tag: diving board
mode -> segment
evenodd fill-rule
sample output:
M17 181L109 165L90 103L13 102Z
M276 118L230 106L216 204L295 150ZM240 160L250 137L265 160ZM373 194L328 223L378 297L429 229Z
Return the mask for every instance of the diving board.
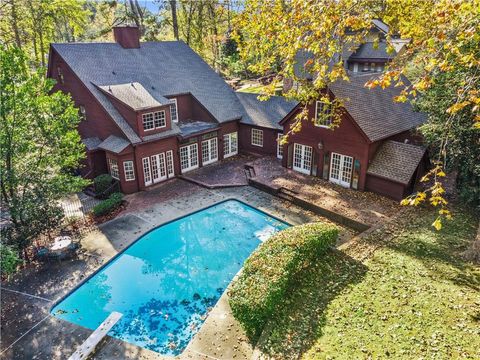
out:
M97 346L104 338L113 326L119 321L123 314L116 312L112 312L99 326L85 341L69 358L69 360L83 360L88 358L94 351Z

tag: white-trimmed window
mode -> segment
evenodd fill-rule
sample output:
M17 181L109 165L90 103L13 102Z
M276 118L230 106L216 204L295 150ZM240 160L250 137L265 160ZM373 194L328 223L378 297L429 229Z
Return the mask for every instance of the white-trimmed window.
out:
M364 72L368 72L370 68L369 65L369 63L363 63L362 67L363 65L362 71Z
M153 113L147 113L142 115L143 123L143 127L144 131L146 131L154 129L154 126Z
M255 129L253 128L251 131L251 144L255 146L263 147L263 130Z
M281 144L281 140L283 135L282 133L278 133L277 136L277 157L278 159L282 159L283 157L283 145Z
M112 177L113 178L119 180L119 172L118 163L116 159L108 158L108 163L110 174Z
M166 126L165 112L164 110L152 113L148 113L142 114L143 129L146 131L152 130L156 128L162 128Z
M135 175L133 161L124 161L123 164L124 168L125 180L127 181L131 181L135 180Z
M331 109L330 104L325 104L324 102L320 101L316 101L315 114L315 125L321 127L328 127L330 126L332 122Z
M155 128L161 128L166 126L166 124L165 111L159 111L154 113L154 122Z
M142 159L143 164L144 178L145 185L147 186L151 184L152 184L151 170L150 167L150 158L148 157Z
M178 99L174 98L170 100L172 100L175 103L170 105L171 117L171 121L174 122L178 122L178 109L177 100Z
M224 158L226 158L237 154L238 152L238 136L237 132L233 132L233 133L226 134L223 136L224 154Z

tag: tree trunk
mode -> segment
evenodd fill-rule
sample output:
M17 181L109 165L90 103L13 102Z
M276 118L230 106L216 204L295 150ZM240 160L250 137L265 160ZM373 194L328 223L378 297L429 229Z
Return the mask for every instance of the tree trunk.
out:
M15 40L17 47L21 49L22 46L20 36L18 24L17 10L15 2L15 0L11 0L11 10L12 26L14 31L15 39Z
M179 38L178 23L177 17L176 0L170 0L170 4L172 17L172 23L174 35L175 38L178 42Z

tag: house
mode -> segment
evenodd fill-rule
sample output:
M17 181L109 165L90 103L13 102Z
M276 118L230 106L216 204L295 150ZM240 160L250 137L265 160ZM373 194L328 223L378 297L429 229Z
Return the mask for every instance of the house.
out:
M392 104L393 88L384 92L366 90L358 80L347 84L334 84L329 90L332 96L352 97L351 101L345 103L344 121L335 132L319 124L306 124L305 130L291 136L288 144L280 146L278 140L288 129L300 107L298 103L275 95L266 101L260 101L255 94L236 92L188 46L180 41L154 42L140 42L138 27L120 26L113 28L115 43L72 43L51 45L47 76L57 81L55 89L71 94L82 116L79 131L88 153L82 175L91 178L106 172L119 181L122 192L129 193L140 191L166 180L235 155L241 151L263 155L272 155L282 159L283 165L306 174L323 177L342 186L377 192L397 198L410 191L421 168L424 151L403 141L412 140L409 131L423 121L423 116L412 111L410 104ZM310 106L311 119L321 106L316 103ZM398 174L393 166L401 167L402 173Z
M331 98L340 97L343 102L340 125L332 131L330 127L332 118L322 116L325 106L321 101L316 101L308 106L308 117L313 120L302 124L302 130L288 135L288 144L284 145L284 153L288 154L283 160L283 165L299 172L320 177L344 187L375 192L399 200L411 192L418 179L423 173L425 165L425 149L417 144L420 138L410 131L425 122L424 114L415 112L409 103L396 103L391 100L400 94L400 89L392 85L385 89L378 88L368 89L364 85L375 73L350 77L350 81L339 81L330 85L327 92ZM293 111L280 122L284 127L284 133L288 133L295 120L296 111Z
M87 157L82 175L91 178L107 172L120 182L121 190L126 193L136 192L173 177L235 155L242 149L260 154L275 154L277 150L276 139L282 128L278 123L296 104L279 97L262 103L253 95L236 94L217 73L183 42L139 42L139 28L130 26L121 26L113 28L115 43L71 43L51 44L47 76L57 81L55 89L71 94L83 118L79 126L79 131L87 150Z

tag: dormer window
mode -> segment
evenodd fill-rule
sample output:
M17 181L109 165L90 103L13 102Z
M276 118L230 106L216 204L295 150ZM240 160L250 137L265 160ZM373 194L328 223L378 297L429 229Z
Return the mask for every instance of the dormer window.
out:
M321 101L316 101L315 116L315 125L321 127L329 127L332 123L332 119L331 108L330 104L325 103Z
M153 129L166 127L166 122L165 111L161 110L163 111L151 112L153 113L147 113L142 115L143 127L144 131L155 130Z
M170 99L175 102L174 103L170 105L171 116L171 120L174 122L178 122L178 113L177 100L175 97L174 99Z

